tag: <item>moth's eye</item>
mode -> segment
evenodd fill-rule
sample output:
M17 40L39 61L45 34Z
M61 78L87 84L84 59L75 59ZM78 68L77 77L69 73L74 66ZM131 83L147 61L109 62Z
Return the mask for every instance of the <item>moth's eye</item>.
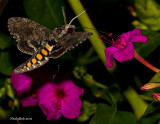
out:
M69 33L73 33L73 29L72 28L68 28L67 32Z

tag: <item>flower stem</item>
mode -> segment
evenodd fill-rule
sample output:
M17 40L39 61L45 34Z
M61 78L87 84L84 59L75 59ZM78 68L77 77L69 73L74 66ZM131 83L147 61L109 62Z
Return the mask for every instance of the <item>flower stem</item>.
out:
M88 27L96 30L92 30L85 28L84 29L84 31L88 32L92 32L93 34L94 35L89 38L91 43L98 55L101 60L105 66L106 67L106 60L104 50L106 47L104 43L101 39L97 38L99 37L98 31L97 33L96 29L92 23L92 22L89 17L87 13L86 11L84 14L79 17L78 18L79 21L82 26L83 27ZM72 8L75 14L77 15L83 11L85 10L85 9L81 3L80 0L68 0L68 2ZM114 73L115 69L116 66L112 67L114 68L105 68L111 73Z
M123 92L125 97L130 104L138 120L141 118L145 111L148 106L148 104L141 99L141 98L132 87L130 87Z
M93 83L94 85L98 87L103 89L107 89L108 87L107 86L100 83L94 80Z
M160 69L159 69L151 64L147 61L134 50L135 57L134 55L134 57L140 62L153 71L157 73L158 72L160 71Z

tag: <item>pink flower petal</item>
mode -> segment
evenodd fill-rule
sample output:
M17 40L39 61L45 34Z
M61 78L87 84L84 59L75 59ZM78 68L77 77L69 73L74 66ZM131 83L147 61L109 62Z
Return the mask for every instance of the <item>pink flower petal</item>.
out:
M61 106L62 110L62 114L64 115L64 117L71 119L73 119L79 117L80 113L81 115L81 111L80 111L82 106L82 102L79 97L68 97L64 99L61 104L62 104L62 108Z
M60 118L61 114L61 109L57 110L56 108L56 104L58 104L58 99L55 95L56 90L57 86L55 83L51 82L48 82L44 84L38 91L38 103L42 111L46 116L47 114L47 120L58 120Z
M119 50L119 51L114 53L113 56L117 61L121 62L133 59L134 55L134 48L132 43L130 42L128 42L126 48Z
M48 82L42 86L37 92L38 92L38 103L41 109L46 116L49 112L50 110L50 109L52 106L53 101L56 102L57 102L57 98L55 96L55 91L56 85L55 87L54 83L50 82Z
M135 30L131 31L131 37L134 36L142 36L141 30L139 29L133 29Z
M22 98L19 100L23 107L32 106L36 106L37 104L37 99L32 97L31 95L29 96L24 97L26 98Z
M79 96L83 94L84 93L84 89L82 88L80 88L74 84L72 80L66 80L62 82L61 82L59 86L59 88L63 88L66 95L69 96Z
M24 89L22 90L25 90L29 88L27 87L26 86L31 84L32 80L32 78L25 74L17 74L13 72L11 75L10 79L12 84L14 88L15 89L19 89L17 88L23 87Z
M48 112L47 116L47 120L58 120L61 116L61 110L56 110L54 106L52 105L49 112Z
M106 65L108 68L112 68L113 64L113 54L118 51L119 51L119 49L113 46L107 48L105 49L105 53L106 61L107 59Z
M49 100L47 96L47 98L43 100L42 99L38 99L38 102L41 109L44 114L47 115L47 120L58 120L60 118L61 114L61 109L58 110L58 112L54 103L53 104L54 98L50 99ZM56 102L58 100L55 100L55 104Z
M145 36L143 36L140 29L133 29L135 30L131 31L130 40L129 38L130 42L141 42L145 43L146 42L148 38Z
M160 102L160 93L152 93L152 95L155 100Z
M125 33L123 33L116 39L120 41L121 41L122 44L127 44L125 43L129 42L130 34L131 36L131 31Z
M27 76L29 75L23 74L15 74L14 71L11 75L10 79L13 86L16 91L18 97L20 102L22 105L22 106L26 107L27 106L36 106L37 104L37 98L35 98L32 96L32 92L34 92L30 89L32 89L32 81L31 77Z
M145 43L146 42L148 38L145 36L134 36L129 40L132 42L141 42Z

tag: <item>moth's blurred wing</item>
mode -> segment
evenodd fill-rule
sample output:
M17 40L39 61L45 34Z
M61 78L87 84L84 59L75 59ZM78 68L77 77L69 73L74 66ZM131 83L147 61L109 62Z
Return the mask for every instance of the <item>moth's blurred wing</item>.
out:
M49 29L33 21L26 18L18 17L13 17L8 19L8 26L10 33L13 37L18 43L18 45L17 46L20 51L27 54L31 54L31 55L35 52L33 47L30 46L28 42L30 42L35 48L40 47L42 42L44 42L49 38L52 31Z
M73 32L75 33L71 33L64 36L60 39L58 41L56 46L54 48L53 46L53 50L52 53L48 56L51 58L55 59L61 56L66 52L77 46L91 36L92 36L92 33L86 32Z

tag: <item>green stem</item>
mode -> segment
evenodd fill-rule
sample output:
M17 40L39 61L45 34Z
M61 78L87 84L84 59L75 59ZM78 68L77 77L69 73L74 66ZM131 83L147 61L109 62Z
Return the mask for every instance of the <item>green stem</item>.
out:
M146 101L153 101L153 98L149 96L144 95L140 95L141 98Z
M125 97L126 97L127 100L130 104L134 112L135 113L138 120L141 118L145 111L148 106L148 104L141 99L141 98L137 93L132 87L130 87L123 92Z
M97 53L99 57L100 58L104 65L106 65L106 60L104 50L106 47L102 40L98 38L99 36L98 31L97 33L96 29L92 23L88 15L87 16L87 12L86 12L79 17L78 18L79 21L83 28L84 27L88 27L96 30L92 30L85 28L83 29L87 32L92 32L93 34L94 35L90 37L90 41L92 45ZM68 0L69 3L73 10L76 15L80 14L81 12L85 10L85 9L81 3L80 0ZM107 70L111 73L113 73L115 69L115 65L114 68L107 68Z
M108 87L105 85L94 80L92 76L93 75L88 74L84 74L86 75L82 75L84 76L82 77L84 81L88 86L93 85L97 86L98 87L103 89L107 89Z
M98 87L103 89L107 89L108 87L107 86L95 81L93 81L93 84Z

